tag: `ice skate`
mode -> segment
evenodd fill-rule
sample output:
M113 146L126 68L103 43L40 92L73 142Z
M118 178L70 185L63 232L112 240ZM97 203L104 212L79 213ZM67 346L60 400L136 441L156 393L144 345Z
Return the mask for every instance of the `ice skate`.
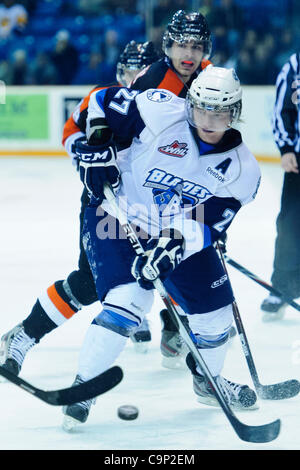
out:
M139 353L147 353L149 347L149 343L151 340L151 332L149 328L149 324L147 319L145 318L144 318L141 324L136 330L130 337L132 341L134 344L135 351Z
M284 316L287 303L280 297L271 294L262 302L261 306L261 310L264 312L262 319L265 322L277 320L281 320Z
M3 335L1 339L0 354L0 364L5 368L16 375L19 375L23 362L27 353L36 343L35 339L30 337L25 333L24 328L22 323L16 326L11 330L7 333Z
M169 369L182 369L186 368L185 358L188 352L188 350L186 346L178 332L176 327L172 321L169 317L167 310L162 310L160 313L161 319L163 324L160 348L162 356L162 366Z
M246 385L239 384L226 379L220 375L215 377L216 382L228 404L237 410L243 410L258 409L256 393ZM197 401L204 404L212 406L220 406L218 401L215 396L213 387L210 381L209 381L202 375L200 375L196 369L196 363L190 352L186 358L187 364L193 375L193 389L197 397Z
M216 382L229 405L236 410L244 410L257 409L258 407L257 402L256 404L257 398L255 392L247 386L230 381L219 375L220 376L215 377ZM193 388L197 398L198 402L212 406L220 406L213 392L212 384L204 377L200 375L193 375Z
M91 405L96 403L96 398L95 398L77 403L63 407L63 411L64 417L62 426L65 431L69 432L73 430L77 426L86 422L89 415ZM77 375L72 385L73 386L79 385L79 384L85 382Z

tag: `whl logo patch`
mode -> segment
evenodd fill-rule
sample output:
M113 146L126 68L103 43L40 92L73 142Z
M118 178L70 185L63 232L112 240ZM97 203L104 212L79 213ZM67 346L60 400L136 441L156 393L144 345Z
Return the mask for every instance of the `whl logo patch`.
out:
M160 147L159 146L158 151L167 155L176 157L181 158L186 155L188 151L188 147L186 143L179 143L176 139L172 144L165 146Z

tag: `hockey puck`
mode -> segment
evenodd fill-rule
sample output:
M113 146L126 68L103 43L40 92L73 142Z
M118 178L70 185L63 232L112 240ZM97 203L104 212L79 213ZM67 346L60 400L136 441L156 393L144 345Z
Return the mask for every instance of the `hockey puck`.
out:
M133 420L137 418L139 413L139 412L138 408L132 405L123 405L118 408L118 417L124 420Z

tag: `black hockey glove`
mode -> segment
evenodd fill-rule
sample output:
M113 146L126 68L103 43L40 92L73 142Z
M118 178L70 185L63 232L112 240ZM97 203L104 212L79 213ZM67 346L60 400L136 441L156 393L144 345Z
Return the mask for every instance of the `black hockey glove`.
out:
M179 231L172 229L166 229L160 232L159 238L151 238L147 243L145 255L136 257L132 266L132 274L136 279L140 286L147 290L153 289L153 281L159 277L162 280L166 279L171 272L176 268L182 259L184 248L184 240L181 233Z
M120 184L120 172L116 162L116 150L115 145L111 142L104 145L92 146L84 142L77 142L75 148L79 163L79 168L80 178L87 190L89 194L95 198L100 205L104 198L103 188L105 182L110 184L115 192Z

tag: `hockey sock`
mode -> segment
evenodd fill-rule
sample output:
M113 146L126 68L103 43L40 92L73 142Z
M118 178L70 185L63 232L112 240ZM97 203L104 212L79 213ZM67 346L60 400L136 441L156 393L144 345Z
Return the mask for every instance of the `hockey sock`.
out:
M38 299L30 312L30 314L23 322L24 329L26 334L31 338L35 338L37 343L45 335L57 327L57 325L51 320L42 307Z
M220 374L223 367L226 354L229 342L227 342L218 347L207 349L200 349L199 351L201 355L208 367L212 375L216 376ZM202 375L201 369L197 365L196 369L199 374Z
M211 372L213 376L219 375L223 367L226 354L229 343L228 342L229 332L232 322L232 305L228 303L228 305L207 313L190 315L189 322L191 328L197 340L199 351L204 360ZM197 367L197 372L201 374L201 370Z
M98 375L105 371L113 364L124 348L128 338L117 333L102 326L92 323L89 328L86 335L80 352L79 359L78 375L85 381Z
M75 306L74 301L68 296L64 287L63 286L65 281L57 281L44 292L37 300L30 314L23 322L24 330L31 338L35 338L37 342L45 335L63 323L74 315L80 308L79 304Z
M214 377L220 374L223 367L225 357L228 343L226 343L216 348L206 349L200 349L199 352L209 369L211 373ZM189 353L186 358L186 362L193 375L203 375L201 369L196 362L191 353Z

